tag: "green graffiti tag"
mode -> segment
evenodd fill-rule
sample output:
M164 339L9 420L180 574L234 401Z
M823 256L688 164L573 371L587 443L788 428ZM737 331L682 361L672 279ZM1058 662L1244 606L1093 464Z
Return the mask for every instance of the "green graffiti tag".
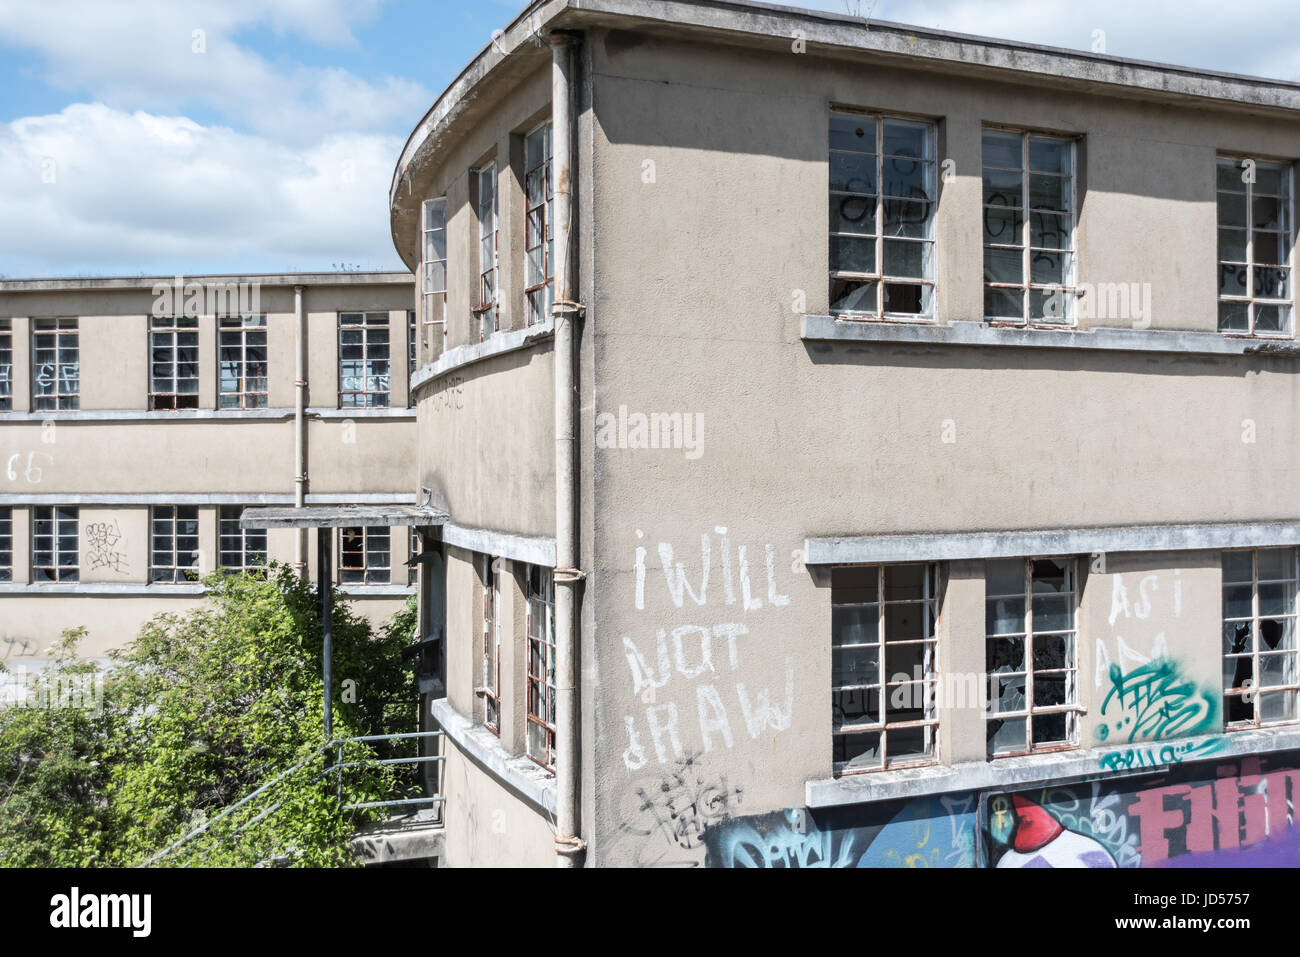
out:
M1220 730L1217 696L1197 687L1194 681L1183 677L1172 660L1162 656L1124 673L1119 665L1112 664L1109 669L1111 687L1101 705L1102 722L1097 731L1098 738L1103 741L1121 739L1128 743L1207 733Z

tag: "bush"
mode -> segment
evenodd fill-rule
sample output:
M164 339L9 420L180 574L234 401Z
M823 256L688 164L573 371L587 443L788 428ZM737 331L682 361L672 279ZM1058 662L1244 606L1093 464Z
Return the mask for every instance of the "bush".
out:
M325 756L316 753L323 744L320 605L313 588L278 563L259 573L209 576L206 603L185 615L161 615L149 622L129 649L114 654L103 683L103 710L9 708L0 712L0 866L137 865L301 761L302 768L158 863L343 865L352 862L347 839L368 812L342 813L338 796L344 804L383 800L411 785L390 768L358 768L324 778ZM332 609L334 648L333 734L338 739L412 728L416 695L412 673L400 656L415 628L413 603L377 634L337 596ZM41 681L51 684L94 667L74 661L78 632L68 633L59 659ZM344 756L348 762L378 755L376 749L351 744ZM401 726L385 727L385 719L402 720ZM277 802L280 809L257 819Z

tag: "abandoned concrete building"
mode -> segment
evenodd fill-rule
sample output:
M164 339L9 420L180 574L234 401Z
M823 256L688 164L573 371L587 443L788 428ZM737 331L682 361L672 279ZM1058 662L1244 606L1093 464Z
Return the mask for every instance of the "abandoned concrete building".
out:
M1295 171L1300 152L1300 86L741 2L538 0L494 37L417 124L397 162L390 195L393 242L417 280L418 483L429 559L421 565L425 629L445 639L446 695L426 702L444 737L445 865L1136 866L1300 861L1300 689L1296 644L1300 349L1295 340Z
M41 667L64 628L87 627L80 654L95 660L134 638L143 622L159 612L180 611L201 601L199 577L219 568L243 570L268 559L310 566L314 532L239 529L239 516L247 505L330 503L393 504L414 502L414 463L409 454L416 422L408 391L413 339L413 277L406 272L0 281L0 657L10 669ZM414 590L407 529L358 529L340 536L337 582L368 618L385 621Z

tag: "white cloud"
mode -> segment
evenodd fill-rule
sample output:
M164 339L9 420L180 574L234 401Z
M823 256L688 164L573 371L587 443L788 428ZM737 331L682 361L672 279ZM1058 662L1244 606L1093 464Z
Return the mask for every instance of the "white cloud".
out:
M356 44L351 27L375 15L377 0L360 3L339 0L194 0L182 4L166 0L105 3L100 0L46 0L39 5L17 0L0 0L0 40L39 51L47 66L46 81L59 88L88 91L93 99L116 108L175 113L198 103L213 109L235 126L287 141L318 136L321 130L386 131L412 124L433 99L431 93L419 84L389 76L372 83L341 70L300 66L279 69L236 40L241 31L260 27L316 44L336 47Z
M1094 31L1105 31L1105 52L1114 56L1295 81L1300 79L1300 5L1291 0L1261 0L1228 8L1217 0L1159 0L1138 3L1127 0L1093 0L1089 4L1017 0L876 0L794 0L793 5L842 13L859 10L872 18L949 31L1085 50L1092 48Z
M161 270L164 263L199 263L204 271L228 269L326 269L339 261L375 268L399 267L391 245L385 211L393 160L402 144L398 137L343 132L301 149L223 127L204 127L186 118L116 110L102 104L73 104L57 114L25 118L0 126L0 223L0 258L7 274L66 274L70 271L128 275Z

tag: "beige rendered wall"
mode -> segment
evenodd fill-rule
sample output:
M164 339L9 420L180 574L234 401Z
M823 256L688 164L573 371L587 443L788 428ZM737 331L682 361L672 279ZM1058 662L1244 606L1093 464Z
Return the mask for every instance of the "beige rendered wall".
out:
M456 822L446 830L445 858L440 864L450 867L555 867L554 835L549 823L541 813L501 786L497 778L484 770L453 743L447 742L442 749L447 758L443 771L444 807L448 820Z
M804 805L804 781L831 776L830 587L801 561L805 537L1293 519L1299 394L1292 360L1083 351L803 343L794 304L802 290L810 314L827 312L826 115L830 102L940 118L940 159L955 159L956 181L945 185L938 208L939 321L981 319L980 124L986 122L1084 133L1087 178L1078 237L1081 282L1151 282L1155 329L1215 330L1215 152L1300 155L1296 125L1160 106L805 57L670 46L653 38L595 35L590 42L596 73L594 297L588 319L596 379L583 406L582 443L594 443L600 413L679 413L700 424L698 458L683 449L594 448L594 554L584 558L594 616L596 661L584 661L584 706L594 711L594 863L700 860L704 849L647 823L634 795L685 780L701 788L743 790L743 814ZM1217 695L1220 628L1217 555L1110 556L1107 571L1088 574L1080 611L1081 744L1097 744L1109 671L1096 669L1103 652L1116 662L1122 638L1134 664L1163 645L1195 687ZM982 673L982 563L951 563L940 616L941 656ZM983 760L983 731L972 714L945 716L940 751L946 760ZM1181 581L1181 608L1154 604L1139 617L1136 595L1151 574L1165 603ZM1133 599L1130 614L1109 622L1116 579Z

